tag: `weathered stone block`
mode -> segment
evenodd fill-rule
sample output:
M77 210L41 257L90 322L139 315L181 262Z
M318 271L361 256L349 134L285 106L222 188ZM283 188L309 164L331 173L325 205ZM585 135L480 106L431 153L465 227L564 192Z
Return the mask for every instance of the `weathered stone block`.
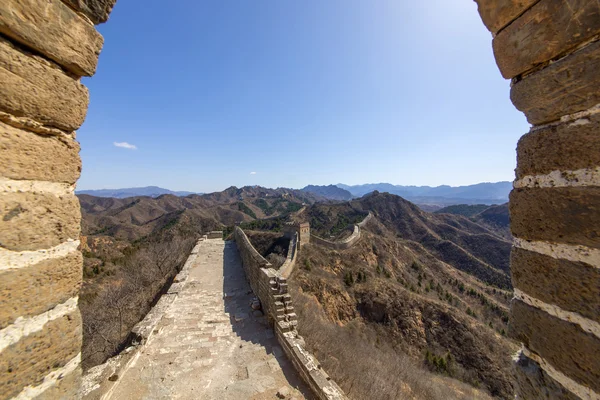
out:
M576 325L554 317L536 308L530 306L518 300L513 300L511 307L512 316L509 328L510 335L523 343L530 349L542 357L556 369L577 382L594 390L600 392L600 344L600 339L593 335L585 332Z
M85 14L93 23L98 24L106 22L117 0L62 0L73 8Z
M600 269L583 263L557 259L537 253L517 248L513 248L511 255L511 269L514 286L528 294L548 304L555 304L564 310L577 313L587 318L600 322Z
M35 316L51 309L57 305L77 295L82 281L82 256L80 252L75 252L65 257L48 260L23 268L6 271L0 274L0 330L12 323L20 316Z
M581 43L592 38L600 32L600 6L596 1L582 0L541 0L499 33L493 40L493 47L496 61L504 78L511 78L517 76L540 64L557 57L574 48Z
M40 135L18 129L0 122L0 152L2 156L0 160L0 176L12 179L41 180L74 184L81 174L81 161L79 155L80 145L71 135L53 136Z
M538 0L475 0L478 6L478 11L484 24L491 32L496 33L501 29L507 25L534 4Z
M82 372L81 368L77 368L77 369L61 379L52 387L43 392L41 395L36 397L35 400L72 400L81 398L79 391L82 379Z
M41 330L24 337L18 342L6 348L0 354L0 392L4 398L11 398L17 395L26 386L36 386L40 384L48 373L63 366L80 352L82 336L81 317L78 310L68 315L49 322Z
M78 200L75 195L60 195L24 192L16 193L0 193L0 245L6 249L16 251L33 250L49 248L71 239L79 239L81 213Z
M577 400L581 399L564 388L544 371L535 361L522 354L514 365L513 375L515 379L515 388L517 395L516 399L523 400L537 399L572 400Z
M556 188L533 188L515 189L511 192L509 205L511 218L511 231L516 237L528 240L538 240L600 248L600 187L558 187Z
M90 76L94 74L99 56L103 43L103 38L95 29L95 27L62 2L57 0L5 0L0 3L0 33L16 41L54 61L68 70L79 76Z
M4 111L19 117L28 117L43 124L59 128L68 132L78 129L85 119L89 99L88 90L78 81L66 75L62 70L39 57L28 55L16 49L7 41L0 38L0 79L2 83L0 87L0 110Z
M516 108L524 112L530 124L540 124L560 119L561 116L586 110L600 103L600 93L597 89L600 85L600 40L558 61L539 71L524 78L511 87L511 99Z
M529 133L520 138L517 148L517 159L516 178L520 179L527 175L534 175L547 174L555 170L564 171L575 170L600 166L600 113L583 119L576 124L568 123L546 127Z

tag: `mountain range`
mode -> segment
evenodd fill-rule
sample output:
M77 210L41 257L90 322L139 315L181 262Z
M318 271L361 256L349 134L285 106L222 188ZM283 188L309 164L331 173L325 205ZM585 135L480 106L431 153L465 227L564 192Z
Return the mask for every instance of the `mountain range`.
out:
M126 198L131 197L142 196L157 197L165 194L169 194L177 196L186 196L197 193L185 191L173 191L155 186L149 186L145 187L128 188L114 189L83 190L77 190L75 194L81 194L99 197Z
M423 204L433 204L443 206L455 204L501 204L508 201L508 196L512 188L512 183L507 181L491 183L488 182L471 185L454 187L445 185L435 187L427 186L410 186L394 185L387 183L377 183L357 185L353 185L337 184L336 186L346 190L356 197L361 197L368 193L375 191L384 192L400 196L414 203Z

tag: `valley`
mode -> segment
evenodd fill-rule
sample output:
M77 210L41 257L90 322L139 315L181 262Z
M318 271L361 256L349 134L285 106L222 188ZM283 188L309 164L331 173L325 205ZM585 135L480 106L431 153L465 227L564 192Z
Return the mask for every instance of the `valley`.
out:
M181 267L192 244L203 233L214 230L224 230L226 237L236 224L244 229L255 248L276 267L285 261L288 240L282 234L286 222L309 222L312 234L328 240L340 240L350 235L352 226L371 212L374 217L363 227L360 240L348 250L333 250L311 242L303 247L289 283L303 335L310 349L351 398L365 398L372 392L379 399L393 399L399 393L411 394L418 398L442 398L443 388L454 387L456 398L506 398L512 389L509 376L510 355L517 350L515 343L506 338L511 288L508 265L510 241L503 233L502 217L508 208L500 206L482 208L468 217L445 212L429 213L396 195L376 192L348 201L333 201L311 192L257 187L232 188L220 192L202 195L145 197L118 199L79 195L83 215L82 248L84 255L84 283L81 296L81 308L84 321L84 367L88 368L115 354L127 344L129 331L144 315ZM402 379L392 377L387 361L395 363ZM379 379L360 379L364 374L377 375ZM362 352L377 356L356 357Z

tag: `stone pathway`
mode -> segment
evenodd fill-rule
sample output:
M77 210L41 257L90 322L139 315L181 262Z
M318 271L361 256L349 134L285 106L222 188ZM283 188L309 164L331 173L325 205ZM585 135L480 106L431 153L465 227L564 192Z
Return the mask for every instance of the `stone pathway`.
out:
M252 295L244 274L235 243L212 239L201 242L198 256L191 268L185 285L164 315L147 343L111 391L109 399L229 399L233 400L254 399L274 399L278 398L299 399L310 398L310 393L285 357L264 317L254 315L250 306Z

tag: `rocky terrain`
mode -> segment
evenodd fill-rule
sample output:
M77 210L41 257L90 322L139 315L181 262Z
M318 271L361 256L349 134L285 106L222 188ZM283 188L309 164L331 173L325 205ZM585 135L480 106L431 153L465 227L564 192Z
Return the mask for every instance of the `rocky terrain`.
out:
M120 199L79 195L82 215L81 249L84 256L84 280L80 296L80 307L83 319L84 341L82 353L82 363L85 369L96 365L122 349L127 342L131 328L144 317L158 297L168 286L183 264L194 242L201 234L243 222L249 223L261 218L279 218L324 198L304 192L285 189L268 189L256 187L235 188L231 187L222 192L182 197L169 194L155 198L143 196ZM275 265L282 263L287 251L287 242L277 234L258 232L250 236L256 244Z
M450 387L455 398L507 397L511 390L508 367L515 345L505 337L511 293L508 265L510 242L500 232L507 210L505 206L490 207L470 217L446 213L431 214L396 195L376 192L351 201L333 202L311 192L256 187L232 188L222 192L182 197L170 195L121 199L80 196L83 218L84 285L81 296L81 307L84 320L84 367L92 366L118 351L126 343L129 330L141 318L181 266L191 242L203 232L224 228L226 233L240 223L256 249L276 266L285 259L288 242L281 233L283 224L290 220L310 222L312 232L325 239L338 240L350 234L352 225L362 221L370 211L375 217L363 229L360 241L349 250L335 251L312 244L303 247L290 283L303 335L328 372L354 398L394 399L400 394L416 398L442 398Z
M413 370L427 370L441 377L460 381L479 391L464 398L476 398L487 394L500 398L509 398L512 391L510 375L510 357L518 347L506 337L511 290L508 266L510 243L494 232L462 216L426 213L411 203L395 195L374 193L349 203L334 205L315 204L304 211L305 219L322 221L321 235L336 227L338 218L352 221L352 217L369 209L376 216L365 227L360 241L352 248L342 251L330 250L314 244L303 247L290 284L300 321L301 331L325 368L352 398L395 399L400 393L417 398L447 398L449 391L440 393L429 377L424 383ZM459 384L446 382L441 386L452 387ZM449 397L461 398L460 390ZM372 379L363 379L364 376L377 376Z

